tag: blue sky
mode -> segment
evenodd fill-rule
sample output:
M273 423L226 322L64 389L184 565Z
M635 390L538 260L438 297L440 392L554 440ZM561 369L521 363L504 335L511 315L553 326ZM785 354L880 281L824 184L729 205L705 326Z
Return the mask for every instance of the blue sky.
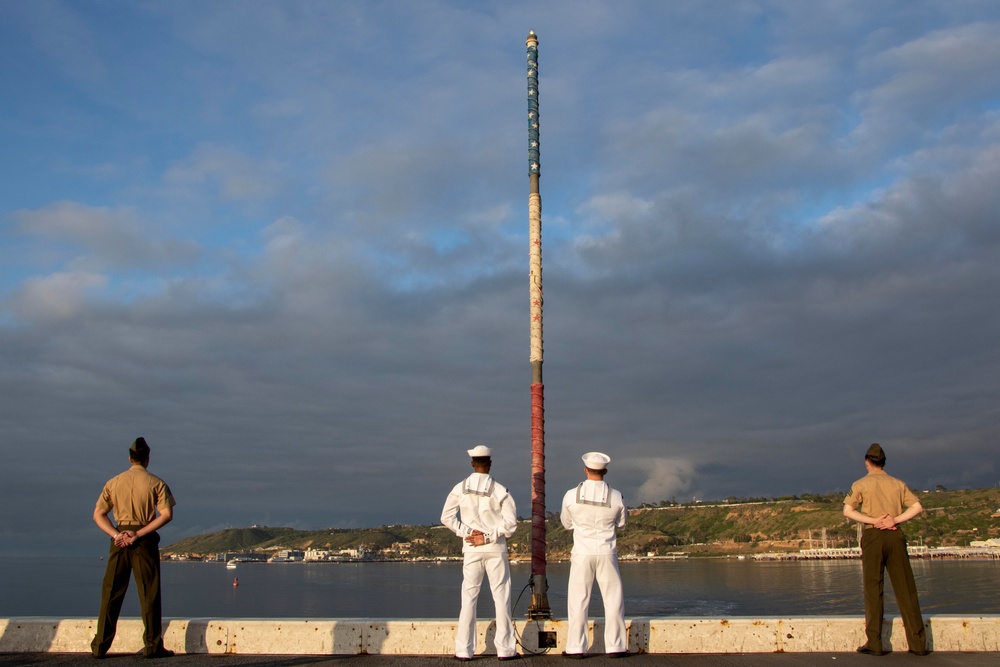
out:
M55 2L0 2L0 382L4 464L0 470L0 542L7 553L105 547L89 518L102 483L125 466L128 443L143 434L154 449L151 469L169 482L180 504L163 540L251 523L312 528L436 522L447 490L468 470L464 449L481 442L496 449L494 473L513 491L521 516L530 514L526 34L539 34L545 336L546 438L549 502L581 477L579 455L595 448L613 457L611 480L630 502L847 491L870 441L886 446L889 470L916 488L994 486L1000 479L1000 95L1000 8L989 2Z

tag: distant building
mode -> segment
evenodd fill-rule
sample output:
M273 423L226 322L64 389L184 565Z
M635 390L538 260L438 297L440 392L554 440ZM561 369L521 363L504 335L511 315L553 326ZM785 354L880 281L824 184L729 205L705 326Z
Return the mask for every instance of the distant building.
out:
M268 558L266 554L256 553L244 553L228 552L217 554L216 559L228 562L232 561L241 562L266 562Z
M355 560L363 557L366 553L361 549L343 549L336 551L325 549L309 549L302 552L302 560L315 562L318 561L336 561Z
M1000 538L992 538L987 540L977 541L971 541L969 545L970 547L979 548L1000 548Z

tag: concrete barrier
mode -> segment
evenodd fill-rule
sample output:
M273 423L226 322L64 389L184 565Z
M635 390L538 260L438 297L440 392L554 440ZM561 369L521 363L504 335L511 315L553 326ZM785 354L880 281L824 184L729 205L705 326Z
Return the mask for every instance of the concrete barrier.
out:
M454 652L455 620L330 619L165 619L164 646L180 653L283 655L354 655L358 654L449 655ZM711 653L848 652L864 642L864 621L862 617L730 618L668 618L628 618L629 651L651 653ZM0 653L37 652L88 652L97 625L94 619L27 618L0 619ZM937 651L1000 652L1000 615L980 616L941 615L925 618L930 647ZM555 639L555 646L546 647L555 653L564 649L567 628L565 620L523 621L515 622L522 653L539 652L546 639ZM111 653L131 653L141 649L142 624L140 619L122 618ZM907 650L901 619L892 617L885 625L884 646L898 652ZM495 623L483 621L478 624L478 647L481 652L492 655ZM589 623L593 653L603 652L603 629L600 620Z

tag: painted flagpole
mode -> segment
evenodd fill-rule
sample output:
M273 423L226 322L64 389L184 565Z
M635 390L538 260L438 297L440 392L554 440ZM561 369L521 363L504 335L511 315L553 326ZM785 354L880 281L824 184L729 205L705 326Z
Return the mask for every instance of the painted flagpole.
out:
M532 511L531 605L528 611L528 618L552 618L547 596L545 503L544 430L544 388L542 374L543 355L541 223L541 200L539 188L540 156L537 35L531 30L526 41L527 53L529 192L528 208L529 216L529 272L530 360L532 372L531 395L531 461L532 483L531 489Z

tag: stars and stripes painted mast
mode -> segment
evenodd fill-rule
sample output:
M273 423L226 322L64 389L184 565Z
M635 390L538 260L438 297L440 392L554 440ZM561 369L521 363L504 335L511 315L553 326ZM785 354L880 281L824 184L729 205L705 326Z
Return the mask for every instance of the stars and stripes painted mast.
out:
M537 35L531 29L526 40L527 53L529 192L528 208L529 216L529 302L530 324L530 360L532 372L531 395L531 461L532 483L531 489L532 511L531 604L528 611L528 618L552 618L547 596L546 559L544 437L544 388L542 374L543 355L542 316L543 309L541 238L541 200L539 188L540 168L540 155Z

